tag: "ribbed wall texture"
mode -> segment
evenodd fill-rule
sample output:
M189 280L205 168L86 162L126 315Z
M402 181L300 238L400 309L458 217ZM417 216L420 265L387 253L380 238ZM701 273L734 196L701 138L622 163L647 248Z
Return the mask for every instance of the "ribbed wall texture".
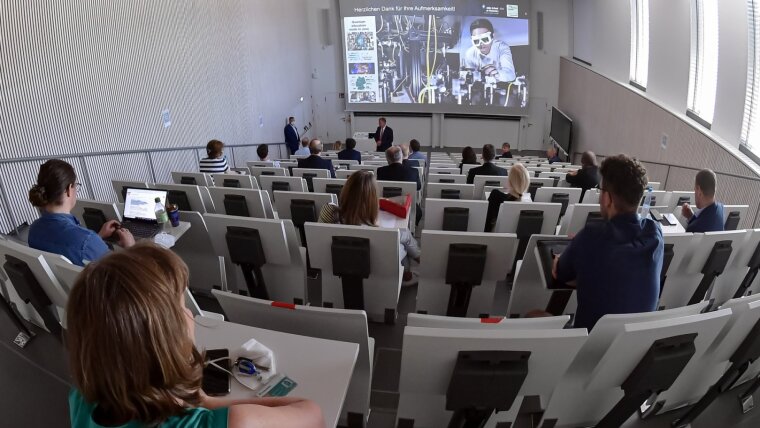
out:
M185 150L181 151L176 151L151 153L151 161L155 175L155 183L172 183L171 172L175 171L182 172L192 172L198 170L198 159L195 150Z
M664 190L693 190L694 177L698 169L711 168L718 174L719 184L718 199L727 204L750 206L749 216L744 226L760 227L758 212L760 205L760 182L755 171L739 159L747 159L738 150L726 149L696 129L690 124L627 88L577 63L563 58L561 62L559 108L574 119L573 152L591 150L602 156L623 153L636 157L647 167L650 181L661 181ZM663 132L669 136L667 151L662 149L660 143Z
M6 184L6 191L10 204L10 212L8 217L12 216L15 220L17 226L26 222L30 223L38 217L37 209L32 206L28 200L28 192L32 186L36 183L37 174L42 161L29 161L25 162L17 162L0 164L0 180ZM63 158L74 167L76 171L82 171L82 166L78 158ZM85 185L83 186L78 194L83 198L89 198L90 195ZM16 226L9 223L3 223L0 231L7 232ZM80 174L77 178L80 183L84 182L83 178Z
M100 156L93 156L85 158L85 164L93 186L94 199L102 201L114 202L118 201L114 192L111 180L115 179L127 181L153 182L153 179L147 154L139 154L106 155Z
M44 157L201 146L214 137L230 145L282 142L282 130L288 116L295 115L301 124L312 120L311 108L305 109L298 99L311 99L311 83L308 68L298 62L309 58L307 14L293 12L305 8L305 0L252 1L244 0L64 0L25 2L3 1L0 11L0 159ZM86 161L97 199L113 200L110 179L152 179L147 156L129 154L90 158ZM20 196L26 192L38 165L24 163L10 166L2 165L3 179L14 215L18 209L19 219L34 219ZM158 181L166 181L171 170L198 168L194 151L155 153L152 158ZM234 159L240 166L253 159L254 149L245 149ZM10 228L10 212L0 214L0 226L4 232ZM168 109L172 126L165 128L160 114Z
M3 30L0 42L4 72L2 115L2 140L14 142L3 146L2 158L142 149L199 145L214 136L230 144L241 143L253 134L248 118L253 114L245 83L247 70L240 38L243 31L241 1L95 1L67 0L52 2L4 2L2 10ZM160 116L164 109L169 109L172 126L165 130Z

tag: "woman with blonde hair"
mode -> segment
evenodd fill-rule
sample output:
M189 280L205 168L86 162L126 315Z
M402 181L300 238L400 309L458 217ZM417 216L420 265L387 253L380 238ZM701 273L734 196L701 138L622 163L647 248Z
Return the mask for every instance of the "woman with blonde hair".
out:
M188 280L188 268L177 255L153 244L139 244L127 250L113 253L87 266L80 275L70 294L67 311L67 338L74 389L69 394L70 417L72 428L93 428L117 426L132 428L147 426L199 428L289 427L296 428L320 428L324 426L321 410L313 402L296 398L253 398L236 400L207 396L201 389L204 358L194 346L194 318L184 306L184 294Z
M376 181L374 176L371 172L360 170L350 175L341 192L339 199L339 205L328 204L323 207L319 217L319 223L331 223L362 226L377 226L379 214L379 202L376 187ZM420 250L416 240L408 229L400 229L401 261L407 256L418 261L420 256Z
M532 200L528 191L530 184L530 174L524 165L520 163L516 163L510 169L508 175L508 186L506 190L506 195L501 189L496 189L491 192L488 199L489 204L487 214L485 229L486 232L491 232L494 228L499 213L500 205L504 202L531 202Z

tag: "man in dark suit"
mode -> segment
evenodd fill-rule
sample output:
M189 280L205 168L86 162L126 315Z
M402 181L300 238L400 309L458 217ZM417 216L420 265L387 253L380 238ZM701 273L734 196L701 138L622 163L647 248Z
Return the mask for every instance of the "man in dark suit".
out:
M378 127L375 133L375 139L377 147L377 152L384 152L391 147L394 140L392 128L386 126L387 122L385 118L381 117L379 120Z
M289 117L288 124L285 126L284 131L285 141L289 150L292 156L299 148L300 136L297 128L295 124L295 117Z
M410 166L403 165L403 158L401 148L397 146L393 146L386 151L386 157L388 165L377 169L377 180L382 181L398 181L417 182L417 190L421 190L421 184L418 170Z
M416 168L403 164L403 155L400 146L391 146L386 152L386 159L389 165L377 169L377 181L395 181L416 182L418 192L421 188L421 183L418 170ZM422 217L422 211L421 206L417 203L416 218L416 224L418 224Z
M355 150L356 144L355 139L351 138L347 138L345 142L346 144L346 149L342 150L343 151L338 152L338 160L357 160L361 165L361 152Z
M476 167L469 170L467 178L467 184L473 184L475 176L479 175L490 176L507 176L507 170L496 166L492 163L495 158L495 150L492 144L487 144L483 146L482 153L482 158L484 162L482 166Z
M582 153L581 163L582 169L577 171L568 173L565 179L572 187L582 188L581 201L586 190L597 187L600 180L596 157L594 153L590 151Z
M329 170L331 178L335 178L335 172L332 163L329 159L322 159L320 155L322 151L322 145L321 141L317 139L313 139L310 143L309 147L311 155L309 157L298 160L298 168L321 169Z

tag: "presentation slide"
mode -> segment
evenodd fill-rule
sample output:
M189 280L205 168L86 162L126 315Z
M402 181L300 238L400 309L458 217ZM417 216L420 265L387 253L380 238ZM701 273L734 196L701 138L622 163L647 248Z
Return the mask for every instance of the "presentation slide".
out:
M341 9L346 80L347 109L352 111L401 112L432 112L524 116L528 115L530 51L530 0L505 1L441 0L434 2L419 0L396 1L380 0L341 0Z

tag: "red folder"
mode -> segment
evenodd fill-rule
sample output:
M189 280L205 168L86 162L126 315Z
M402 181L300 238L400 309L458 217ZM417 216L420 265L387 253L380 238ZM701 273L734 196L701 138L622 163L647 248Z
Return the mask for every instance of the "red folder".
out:
M380 209L400 218L407 218L411 207L412 200L411 195L406 195L401 197L389 198L381 198L379 201L379 205Z

